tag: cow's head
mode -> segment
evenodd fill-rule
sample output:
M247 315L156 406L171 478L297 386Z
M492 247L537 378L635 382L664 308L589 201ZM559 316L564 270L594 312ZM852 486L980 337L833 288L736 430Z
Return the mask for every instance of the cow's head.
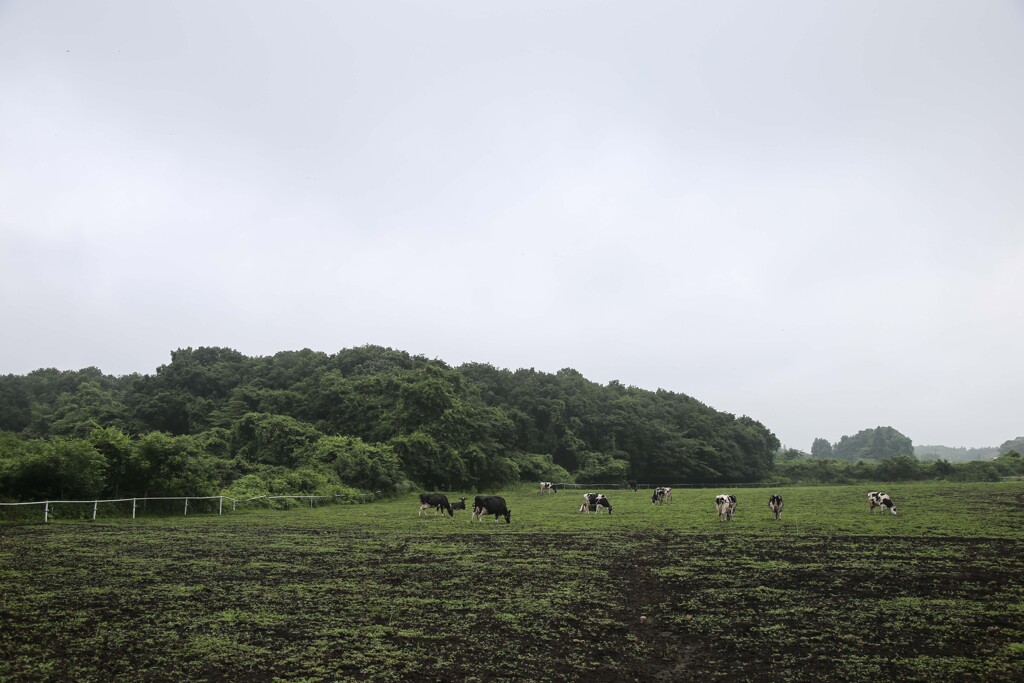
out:
M506 509L506 510L503 515L508 525L509 524L510 524L511 513L511 509Z

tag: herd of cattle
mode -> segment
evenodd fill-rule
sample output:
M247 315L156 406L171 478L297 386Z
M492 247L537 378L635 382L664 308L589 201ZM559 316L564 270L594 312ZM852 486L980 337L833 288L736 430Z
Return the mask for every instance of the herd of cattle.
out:
M511 512L502 496L487 496L477 495L474 500L470 522L475 519L482 523L484 515L494 515L495 524L502 517L510 525ZM444 494L434 493L421 493L420 499L419 515L431 509L454 516L454 510L466 510L466 498L461 498L452 504ZM611 516L613 508L605 493L583 493L583 501L578 512L587 513L605 511ZM737 497L731 494L721 494L716 496L715 501L720 521L731 521L737 506ZM868 509L870 514L877 507L883 512L888 511L896 516L897 510L890 496L885 493L873 491L868 494ZM672 491L671 487L656 487L652 494L652 504L663 504L671 501ZM776 520L781 519L784 502L781 495L775 494L769 497L768 505ZM549 482L540 482L540 494L556 493L559 485ZM629 489L637 491L636 482L630 480Z

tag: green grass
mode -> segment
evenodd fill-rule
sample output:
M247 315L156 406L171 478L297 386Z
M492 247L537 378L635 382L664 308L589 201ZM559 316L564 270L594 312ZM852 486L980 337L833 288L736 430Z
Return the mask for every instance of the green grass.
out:
M675 490L672 504L652 506L649 492L608 491L614 514L579 514L581 491L542 496L524 488L507 494L513 524L469 523L469 514L417 516L417 496L373 504L140 519L115 518L0 527L0 680L370 680L374 681L613 680L1020 680L1024 673L1024 483L926 484L780 488L787 501L782 520L773 520L766 504L770 489L739 489L736 519L719 523L713 497L730 489ZM888 491L901 514L867 513L867 491Z

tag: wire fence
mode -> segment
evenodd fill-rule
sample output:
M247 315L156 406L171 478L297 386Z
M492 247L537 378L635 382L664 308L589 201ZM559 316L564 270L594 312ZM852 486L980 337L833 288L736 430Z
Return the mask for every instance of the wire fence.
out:
M223 515L227 512L236 512L240 505L249 509L260 506L271 507L275 505L274 501L293 501L298 504L314 507L319 503L336 502L341 498L346 502L366 502L373 499L373 494L365 494L361 500L355 501L349 495L263 495L246 498L223 496L139 497L108 499L80 500L54 500L23 502L0 502L0 522L48 522L54 519L71 520L95 520L99 517L116 517L161 516L207 514ZM672 484L670 488L755 488L781 486L780 482L755 482L751 483L718 484L702 483ZM627 483L553 483L554 489L625 490L633 488ZM637 483L636 489L651 490L667 484Z
M3 521L41 521L45 523L55 518L64 519L97 519L101 513L106 517L126 517L130 515L133 520L141 515L156 515L223 514L236 511L240 505L250 508L261 506L271 507L274 501L290 500L313 507L319 502L336 502L340 497L351 503L351 496L338 494L334 495L263 495L242 499L226 496L141 497L110 499L82 500L54 500L23 502L0 502Z

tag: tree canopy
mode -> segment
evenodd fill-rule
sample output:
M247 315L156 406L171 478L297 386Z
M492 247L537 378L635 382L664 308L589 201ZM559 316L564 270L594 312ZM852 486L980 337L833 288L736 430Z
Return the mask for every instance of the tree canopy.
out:
M884 427L880 426L872 429L865 429L852 436L843 436L833 448L835 458L848 461L865 460L879 460L901 455L913 455L914 451L913 443L910 439L891 427Z
M520 480L585 480L611 483L631 478L665 483L755 481L769 474L780 442L769 429L753 418L717 411L689 396L664 390L650 391L613 382L602 386L567 368L552 374L531 369L505 370L481 362L452 367L443 362L380 346L364 346L327 354L306 349L253 358L227 348L207 347L178 349L154 373L112 377L93 367L71 372L45 368L23 375L0 376L0 433L6 433L0 452L0 496L17 497L30 492L76 491L114 494L150 492L204 494L254 476L266 482L284 472L310 471L335 483L377 491L417 485L430 488L489 489ZM55 483L70 464L79 463L81 481L44 484L50 471Z

